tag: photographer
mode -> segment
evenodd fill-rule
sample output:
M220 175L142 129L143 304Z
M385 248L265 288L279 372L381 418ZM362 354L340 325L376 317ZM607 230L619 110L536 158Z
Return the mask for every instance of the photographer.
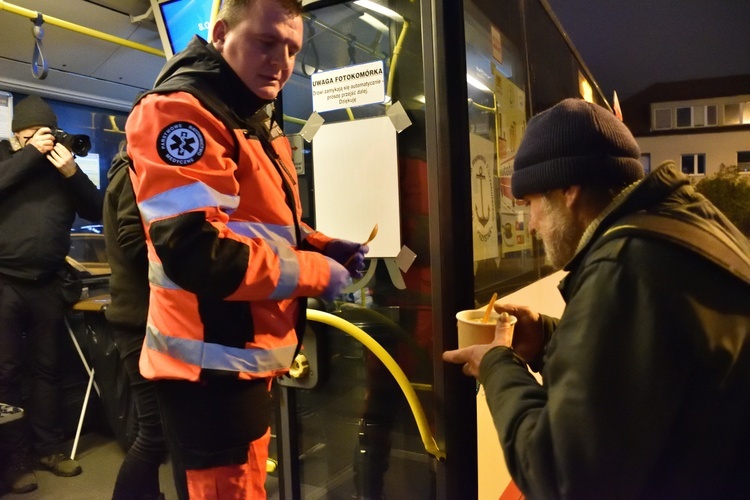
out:
M58 383L60 379L59 346L64 336L64 315L70 304L63 298L61 275L70 246L70 230L77 214L93 222L101 221L102 197L97 188L76 164L72 153L64 144L69 136L57 128L57 118L50 106L39 97L30 96L16 104L12 124L13 138L0 142L0 276L0 401L26 409L22 423L3 430L1 455L6 461L5 479L16 494L37 489L37 481L33 469L36 464L60 476L73 476L81 473L80 465L65 454L61 448L64 437L60 422L60 394ZM31 378L29 400L21 404L22 372L27 372ZM32 458L32 448L38 457L36 463Z

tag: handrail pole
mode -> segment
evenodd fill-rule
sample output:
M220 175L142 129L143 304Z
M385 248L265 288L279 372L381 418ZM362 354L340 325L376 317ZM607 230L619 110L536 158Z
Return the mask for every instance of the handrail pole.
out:
M308 320L321 322L337 328L360 341L366 347L384 364L400 387L406 398L415 419L425 450L440 461L445 461L446 453L439 448L429 428L429 424L416 394L408 379L397 363L383 347L369 335L360 328L344 319L326 312L313 309L307 309L307 316Z

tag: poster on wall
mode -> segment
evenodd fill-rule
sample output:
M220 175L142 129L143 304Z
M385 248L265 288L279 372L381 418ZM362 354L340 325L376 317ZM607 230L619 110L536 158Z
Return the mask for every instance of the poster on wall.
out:
M528 208L523 201L517 200L511 195L510 180L513 169L514 159L524 133L526 125L525 95L522 89L517 86L500 72L493 63L493 70L496 100L497 125L496 132L498 164L497 175L500 180L499 208L500 216L500 238L502 255L532 249L531 237L528 230Z
M504 159L514 157L526 128L526 115L525 92L501 73L494 63L492 67L494 79L494 92L496 100L498 153L499 160L502 164Z
M495 169L495 144L491 141L476 134L470 134L472 220L474 261L479 261L499 257L496 209L493 181Z
M13 104L13 96L9 92L0 92L0 139L9 139L12 135L11 127Z
M76 157L75 160L79 167L96 186L99 189L101 189L100 163L98 154L90 153L83 157Z

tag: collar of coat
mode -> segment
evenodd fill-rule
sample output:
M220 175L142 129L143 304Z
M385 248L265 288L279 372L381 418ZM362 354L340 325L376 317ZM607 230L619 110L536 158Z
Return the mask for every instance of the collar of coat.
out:
M229 65L220 53L210 44L196 34L184 50L175 55L164 67L155 82L154 89L169 87L176 81L190 81L196 86L208 89L243 121L252 120L265 106L273 101L262 99L249 89Z
M669 161L660 165L648 175L625 189L612 202L587 228L580 241L575 256L565 265L564 270L570 271L578 267L589 251L606 231L617 224L619 220L628 215L639 213L650 213L672 217L693 225L706 232L719 232L731 240L744 252L750 252L750 243L712 203L695 191L688 177L679 170L673 162Z

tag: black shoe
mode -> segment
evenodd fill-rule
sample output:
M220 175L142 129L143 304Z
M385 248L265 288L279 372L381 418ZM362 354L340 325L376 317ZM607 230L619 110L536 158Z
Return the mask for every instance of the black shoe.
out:
M10 466L6 470L4 476L13 493L19 493L17 494L27 493L36 490L38 486L36 475L29 465L28 461L24 460L19 460L17 461L12 461Z
M44 457L39 460L42 466L57 476L66 477L70 477L78 475L82 472L82 470L78 462L68 457L62 453L59 453Z

